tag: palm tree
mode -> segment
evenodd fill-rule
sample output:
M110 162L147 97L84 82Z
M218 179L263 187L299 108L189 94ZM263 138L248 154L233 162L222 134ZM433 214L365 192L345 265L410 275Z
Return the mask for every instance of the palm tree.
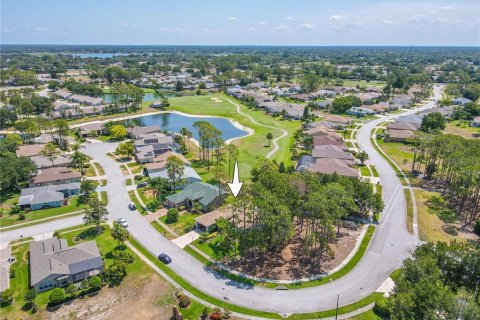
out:
M81 174L83 175L85 170L85 164L87 163L88 159L86 155L78 151L75 151L71 159L72 166L80 168L79 169Z
M41 155L47 158L51 161L52 164L52 168L54 165L54 160L58 158L59 151L58 151L56 147L53 143L49 142L44 147L40 152Z
M273 135L270 131L269 133L267 133L266 137L268 141L269 142L268 147L270 147L271 140L273 139Z
M365 151L361 151L357 156L363 166L365 161L366 160L368 159L368 155Z
M238 149L235 145L231 144L228 144L227 147L227 151L229 156L228 161L228 172L230 175L231 169L231 163L235 161L237 158L239 154L239 150Z
M169 183L167 179L163 178L151 178L149 181L149 188L152 190L154 198L157 200L160 198L160 202L162 200L162 196L165 191L168 190Z

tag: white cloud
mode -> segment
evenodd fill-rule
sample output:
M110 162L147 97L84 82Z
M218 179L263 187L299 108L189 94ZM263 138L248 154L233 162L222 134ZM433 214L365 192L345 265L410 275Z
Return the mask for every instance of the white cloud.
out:
M283 31L287 31L288 29L288 27L284 25L280 25L276 27L275 30Z
M269 24L265 21L260 21L259 24L262 25L266 25Z
M382 20L382 23L386 25L394 25L394 22L391 20Z
M123 22L125 23L122 23L123 28L124 27L128 27L129 25L130 24Z
M329 17L329 20L338 21L344 20L348 18L347 17L342 15L340 15L336 14L338 15L333 15Z
M285 17L285 20L292 21L296 19L290 16L286 16L288 17Z
M298 27L303 30L308 30L313 29L313 25L309 23L303 23Z
M44 27L35 27L34 30L38 32L47 32L48 30L48 28Z
M159 30L162 32L166 32L170 31L168 28L164 27L163 27Z
M417 15L414 15L407 19L407 21L414 22L422 22L426 21L426 17L424 15L420 14L415 14Z
M233 16L232 16L227 18L229 19L227 20L234 21L238 20L238 18Z
M441 6L441 9L444 10L451 10L454 9L450 6Z

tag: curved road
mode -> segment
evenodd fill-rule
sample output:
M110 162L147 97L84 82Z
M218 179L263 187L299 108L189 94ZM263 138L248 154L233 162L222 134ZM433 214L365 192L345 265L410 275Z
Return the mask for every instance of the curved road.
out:
M340 294L340 306L347 305L367 296L378 288L393 270L397 269L419 242L417 238L406 231L406 205L401 183L394 171L383 157L381 157L370 142L370 132L379 123L396 118L400 115L389 115L367 123L358 131L358 145L368 153L371 161L375 164L381 180L384 193L385 207L380 223L368 249L362 259L352 271L334 282L314 287L287 291L248 286L236 283L211 272L198 261L160 234L137 212L130 211L127 206L130 201L125 183L125 178L118 164L105 154L116 149L116 144L104 143L92 143L85 146L85 153L97 160L104 169L108 181L107 190L109 202L108 206L110 219L125 218L129 223L129 231L142 245L154 254L165 253L169 254L173 261L169 266L177 273L197 288L206 293L221 300L227 297L230 303L255 309L286 314L311 312L336 308L337 294ZM39 226L45 226L40 233L53 231L52 225L60 222L49 223L20 229L25 237L39 234ZM432 101L424 106L407 112L402 115L410 114L435 106ZM2 242L11 239L16 230L2 233ZM440 87L435 85L434 92L436 100L440 97Z

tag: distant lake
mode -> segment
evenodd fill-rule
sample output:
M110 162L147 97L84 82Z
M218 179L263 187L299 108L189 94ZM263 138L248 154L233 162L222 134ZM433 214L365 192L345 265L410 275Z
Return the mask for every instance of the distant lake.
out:
M130 54L122 53L75 53L71 54L75 57L86 58L102 58L102 59L115 57L118 56L127 56Z
M126 125L132 123L139 126L148 126L159 125L162 130L176 133L180 133L181 129L185 127L190 130L197 141L199 140L199 132L193 127L193 123L197 121L209 121L213 126L222 131L222 139L227 140L244 136L248 134L248 132L238 128L233 125L232 122L225 118L205 117L186 116L175 113L163 113L161 114L150 115L127 120Z
M160 100L161 98L161 96L156 93L144 93L143 101L147 101L147 102L151 101ZM110 93L106 93L108 94L104 94L102 97L105 103L113 103L114 101L114 95Z

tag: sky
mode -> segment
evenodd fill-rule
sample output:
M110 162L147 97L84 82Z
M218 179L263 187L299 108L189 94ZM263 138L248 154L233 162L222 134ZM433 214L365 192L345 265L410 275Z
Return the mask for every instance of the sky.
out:
M316 45L320 46L337 45L415 45L480 46L480 0L417 0L399 1L359 0L198 0L94 0L0 0L1 44L61 44L150 45Z

